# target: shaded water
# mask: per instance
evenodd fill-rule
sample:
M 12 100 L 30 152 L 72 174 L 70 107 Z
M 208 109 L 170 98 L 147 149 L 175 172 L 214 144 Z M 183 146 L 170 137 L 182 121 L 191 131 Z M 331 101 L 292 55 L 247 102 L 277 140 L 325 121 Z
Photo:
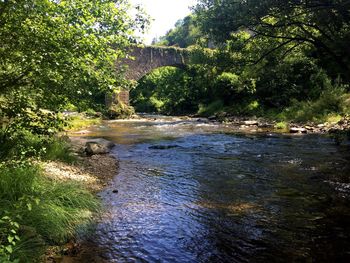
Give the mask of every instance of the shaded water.
M 109 210 L 97 227 L 95 235 L 89 241 L 91 249 L 84 252 L 82 261 L 94 262 L 350 262 L 350 184 L 350 152 L 348 146 L 336 146 L 330 138 L 316 136 L 291 136 L 268 134 L 244 134 L 234 133 L 226 126 L 168 119 L 152 121 L 115 122 L 96 130 L 94 135 L 112 140 L 118 144 L 113 152 L 120 161 L 120 169 L 111 186 L 100 194 Z

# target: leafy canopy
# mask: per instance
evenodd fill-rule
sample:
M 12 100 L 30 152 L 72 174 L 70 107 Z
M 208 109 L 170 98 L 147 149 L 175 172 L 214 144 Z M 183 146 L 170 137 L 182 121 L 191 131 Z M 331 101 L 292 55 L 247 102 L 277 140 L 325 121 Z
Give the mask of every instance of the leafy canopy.
M 285 46 L 292 44 L 291 48 L 303 45 L 307 45 L 312 47 L 314 51 L 312 55 L 322 60 L 324 66 L 328 66 L 328 71 L 334 75 L 341 73 L 344 79 L 348 78 L 350 70 L 350 48 L 348 44 L 350 39 L 350 1 L 344 0 L 311 1 L 299 0 L 288 1 L 282 0 L 252 0 L 248 1 L 238 0 L 199 0 L 196 10 L 196 14 L 202 30 L 204 32 L 218 43 L 223 43 L 230 38 L 233 33 L 238 30 L 246 30 L 251 33 L 251 38 L 267 38 L 279 40 L 265 52 L 267 54 Z
M 128 15 L 129 3 L 123 0 L 0 0 L 0 63 L 0 92 L 4 93 L 10 90 L 26 87 L 34 89 L 46 99 L 40 103 L 47 108 L 57 107 L 57 104 L 69 99 L 78 101 L 83 98 L 91 96 L 95 92 L 109 89 L 120 84 L 122 78 L 115 76 L 114 63 L 117 58 L 124 56 L 124 49 L 133 38 L 132 35 L 134 30 L 142 26 L 147 22 L 145 17 L 139 14 L 137 22 Z

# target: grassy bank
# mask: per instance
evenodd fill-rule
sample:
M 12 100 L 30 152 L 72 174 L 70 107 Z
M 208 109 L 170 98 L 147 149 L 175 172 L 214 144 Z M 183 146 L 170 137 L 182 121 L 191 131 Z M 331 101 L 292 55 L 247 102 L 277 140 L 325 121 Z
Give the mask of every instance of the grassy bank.
M 102 119 L 101 117 L 89 116 L 84 115 L 86 114 L 80 114 L 70 117 L 68 117 L 68 121 L 66 125 L 66 130 L 72 131 L 76 131 L 93 125 L 97 125 L 101 123 Z
M 261 107 L 258 101 L 253 101 L 249 103 L 229 106 L 224 106 L 223 101 L 215 101 L 207 105 L 200 105 L 199 110 L 197 113 L 200 116 L 204 116 L 208 117 L 214 115 L 219 116 L 225 113 L 230 116 L 244 116 L 248 117 L 253 116 L 262 117 L 277 122 L 277 126 L 281 128 L 285 127 L 290 123 L 312 123 L 316 124 L 327 123 L 335 123 L 340 121 L 344 117 L 350 115 L 350 93 L 347 93 L 342 87 L 337 89 L 323 91 L 319 98 L 315 100 L 307 100 L 301 101 L 293 100 L 290 106 L 282 108 L 271 108 Z
M 82 233 L 92 221 L 94 213 L 100 210 L 100 202 L 83 183 L 73 180 L 63 180 L 48 175 L 44 168 L 46 162 L 50 161 L 67 163 L 69 167 L 78 161 L 72 150 L 67 139 L 49 135 L 36 135 L 28 131 L 20 130 L 7 135 L 3 129 L 0 135 L 2 139 L 0 146 L 0 262 L 4 263 L 17 262 L 39 262 L 43 260 L 43 255 L 48 247 L 62 245 L 75 238 L 78 233 Z M 76 118 L 72 123 L 72 127 L 76 128 L 98 123 L 96 119 L 83 120 Z

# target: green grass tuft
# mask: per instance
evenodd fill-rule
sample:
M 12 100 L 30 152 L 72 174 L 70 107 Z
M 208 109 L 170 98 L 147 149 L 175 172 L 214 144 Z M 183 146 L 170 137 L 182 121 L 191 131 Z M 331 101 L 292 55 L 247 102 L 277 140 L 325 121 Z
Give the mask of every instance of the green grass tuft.
M 18 259 L 22 262 L 33 262 L 37 259 L 48 245 L 55 245 L 62 244 L 75 236 L 77 229 L 91 222 L 92 218 L 92 213 L 98 211 L 99 207 L 99 201 L 87 190 L 77 184 L 56 182 L 43 176 L 40 167 L 27 163 L 8 164 L 2 163 L 0 173 L 0 229 L 6 229 L 0 232 L 0 259 L 4 261 L 7 257 L 9 261 Z M 17 238 L 12 240 L 12 236 Z M 5 250 L 1 251 L 2 246 Z

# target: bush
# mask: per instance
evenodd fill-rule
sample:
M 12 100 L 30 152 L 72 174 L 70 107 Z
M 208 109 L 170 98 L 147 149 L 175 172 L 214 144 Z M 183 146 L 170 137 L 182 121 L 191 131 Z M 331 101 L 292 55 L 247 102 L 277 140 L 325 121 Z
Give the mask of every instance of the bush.
M 338 121 L 336 120 L 340 118 L 336 115 L 344 115 L 349 114 L 350 110 L 350 105 L 349 101 L 350 97 L 350 94 L 346 93 L 347 87 L 343 85 L 334 85 L 336 86 L 327 89 L 323 91 L 318 99 L 311 101 L 299 101 L 293 100 L 292 105 L 284 110 L 280 115 L 281 120 L 282 119 L 303 122 L 308 121 L 312 121 L 318 123 L 325 122 L 331 120 Z
M 36 102 L 41 98 L 37 98 L 32 94 L 28 94 L 23 90 L 19 90 L 6 94 L 0 104 L 0 121 L 3 123 L 1 128 L 6 129 L 9 134 L 13 133 L 19 130 L 26 130 L 34 134 L 51 135 L 63 130 L 65 121 L 62 115 L 58 113 L 40 108 Z
M 119 102 L 120 103 L 111 105 L 108 110 L 108 117 L 111 119 L 121 119 L 130 118 L 134 113 L 135 115 L 135 111 L 133 107 L 126 105 L 123 103 L 119 101 Z
M 20 160 L 31 158 L 41 158 L 45 160 L 58 160 L 69 163 L 76 161 L 76 159 L 71 150 L 68 142 L 65 138 L 61 137 L 54 137 L 43 135 L 32 134 L 31 132 L 25 130 L 21 130 L 17 131 L 12 134 L 8 134 L 5 130 L 0 130 L 0 159 L 7 160 L 15 159 Z

